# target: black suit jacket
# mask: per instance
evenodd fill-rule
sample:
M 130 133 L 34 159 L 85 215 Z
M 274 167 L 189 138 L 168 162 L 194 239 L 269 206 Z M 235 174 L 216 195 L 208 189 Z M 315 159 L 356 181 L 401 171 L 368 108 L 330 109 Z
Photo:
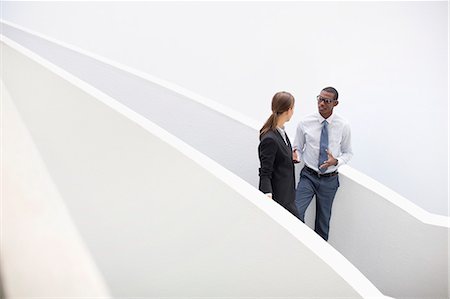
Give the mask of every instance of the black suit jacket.
M 284 141 L 278 130 L 266 132 L 262 137 L 258 149 L 260 162 L 259 175 L 260 176 L 259 189 L 264 193 L 272 193 L 272 198 L 296 216 L 299 216 L 295 204 L 295 181 L 294 166 L 292 154 L 292 148 L 289 139 L 286 134 L 287 145 Z

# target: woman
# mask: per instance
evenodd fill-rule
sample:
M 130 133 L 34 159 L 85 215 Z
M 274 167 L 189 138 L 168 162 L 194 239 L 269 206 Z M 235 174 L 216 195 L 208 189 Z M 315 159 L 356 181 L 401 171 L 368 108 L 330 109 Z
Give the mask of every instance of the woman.
M 268 119 L 260 131 L 260 143 L 258 149 L 260 162 L 259 175 L 260 176 L 259 189 L 268 196 L 280 204 L 294 215 L 298 217 L 298 213 L 295 203 L 295 180 L 294 167 L 291 144 L 284 130 L 284 126 L 285 122 L 289 121 L 293 114 L 294 102 L 294 98 L 290 93 L 282 91 L 275 94 L 272 100 L 272 114 Z

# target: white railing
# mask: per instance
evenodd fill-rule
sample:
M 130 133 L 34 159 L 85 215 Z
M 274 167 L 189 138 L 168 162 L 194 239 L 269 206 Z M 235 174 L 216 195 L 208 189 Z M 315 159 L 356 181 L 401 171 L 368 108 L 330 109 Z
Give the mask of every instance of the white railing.
M 340 254 L 285 210 L 237 176 L 146 119 L 91 86 L 3 36 L 2 51 L 4 72 L 2 79 L 48 171 L 48 177 L 54 183 L 82 238 L 71 241 L 80 244 L 85 243 L 113 297 L 314 297 L 379 298 L 383 296 L 363 275 Z M 41 263 L 34 261 L 27 265 L 38 272 L 52 266 L 52 256 L 46 256 Z M 7 285 L 12 273 L 2 266 L 2 276 L 7 284 L 6 293 L 7 297 L 19 290 Z M 17 211 L 23 215 L 29 213 L 34 214 L 36 210 L 23 207 Z M 65 231 L 49 228 L 43 232 L 64 235 Z M 2 255 L 2 259 L 20 259 L 21 248 L 14 257 Z M 23 239 L 29 239 L 28 231 L 24 230 Z M 68 215 L 61 214 L 56 216 L 67 219 Z M 43 240 L 30 240 L 30 245 Z M 21 188 L 13 191 L 13 195 L 21 192 Z

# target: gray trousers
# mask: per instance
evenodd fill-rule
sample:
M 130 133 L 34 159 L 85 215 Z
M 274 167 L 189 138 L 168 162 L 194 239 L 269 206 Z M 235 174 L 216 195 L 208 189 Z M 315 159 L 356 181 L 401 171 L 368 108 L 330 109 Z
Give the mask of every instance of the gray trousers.
M 328 240 L 329 225 L 330 221 L 333 201 L 337 190 L 339 186 L 339 179 L 337 175 L 327 177 L 323 176 L 319 176 L 305 168 L 303 168 L 300 174 L 300 179 L 296 191 L 295 203 L 297 207 L 299 215 L 299 219 L 304 222 L 305 212 L 315 194 L 316 198 L 316 206 L 315 229 L 316 233 L 320 235 L 324 240 Z

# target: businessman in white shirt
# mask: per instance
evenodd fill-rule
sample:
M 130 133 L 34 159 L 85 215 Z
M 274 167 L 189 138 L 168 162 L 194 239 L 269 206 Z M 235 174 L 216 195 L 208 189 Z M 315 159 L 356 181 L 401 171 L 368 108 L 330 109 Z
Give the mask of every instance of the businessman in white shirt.
M 300 174 L 300 179 L 296 191 L 296 197 L 295 201 L 298 211 L 300 220 L 304 222 L 305 212 L 315 194 L 316 198 L 316 207 L 315 230 L 324 240 L 328 240 L 329 225 L 331 217 L 332 204 L 339 185 L 338 167 L 349 162 L 353 154 L 351 146 L 351 133 L 349 124 L 341 117 L 333 113 L 333 109 L 339 104 L 338 99 L 338 93 L 336 89 L 332 87 L 325 87 L 317 97 L 318 113 L 313 114 L 300 121 L 296 133 L 293 149 L 293 158 L 295 162 L 303 161 L 305 165 Z

